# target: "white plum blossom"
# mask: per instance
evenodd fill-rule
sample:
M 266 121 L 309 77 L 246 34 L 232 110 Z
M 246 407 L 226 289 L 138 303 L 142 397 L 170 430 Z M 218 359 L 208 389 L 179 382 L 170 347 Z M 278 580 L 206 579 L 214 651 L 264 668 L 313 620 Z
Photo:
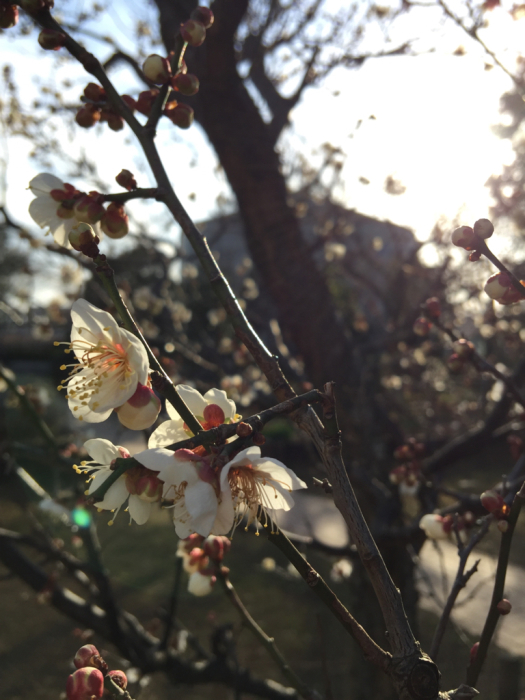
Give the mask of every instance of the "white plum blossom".
M 71 368 L 69 377 L 62 381 L 62 387 L 67 384 L 67 396 L 70 409 L 79 420 L 95 423 L 107 420 L 113 409 L 123 406 L 135 393 L 139 384 L 146 385 L 148 381 L 148 357 L 144 346 L 139 339 L 125 329 L 120 328 L 113 317 L 80 298 L 72 305 L 71 314 L 73 324 L 69 346 L 65 353 L 73 351 L 79 364 L 63 365 L 61 369 Z
M 75 188 L 49 173 L 41 173 L 31 180 L 29 187 L 36 198 L 30 203 L 29 214 L 40 227 L 52 233 L 56 243 L 67 248 L 71 247 L 68 240 L 68 234 L 77 223 L 72 206 L 68 206 L 75 196 L 80 194 Z
M 240 452 L 229 462 L 223 468 L 220 475 L 221 502 L 233 503 L 232 520 L 227 531 L 236 525 L 247 515 L 247 526 L 261 518 L 265 527 L 267 524 L 265 515 L 266 511 L 275 520 L 275 511 L 281 510 L 288 511 L 295 504 L 290 491 L 308 487 L 297 475 L 278 460 L 262 457 L 260 448 L 256 446 L 251 446 Z M 218 532 L 214 534 L 224 534 Z
M 226 534 L 232 527 L 234 511 L 231 498 L 221 499 L 218 479 L 215 471 L 211 465 L 209 456 L 201 456 L 189 450 L 183 449 L 175 452 L 171 463 L 167 462 L 159 472 L 159 478 L 164 484 L 163 498 L 173 501 L 173 519 L 177 535 L 183 540 L 193 533 L 206 537 L 210 534 Z M 170 452 L 157 447 L 157 451 Z
M 240 416 L 236 416 L 236 410 L 235 403 L 229 399 L 224 391 L 217 389 L 211 389 L 203 396 L 195 389 L 186 385 L 179 385 L 175 388 L 183 400 L 202 425 L 205 430 L 240 419 Z M 193 432 L 188 428 L 176 410 L 170 403 L 166 401 L 166 407 L 170 420 L 163 422 L 152 434 L 147 445 L 151 448 L 167 446 L 186 439 L 193 436 Z
M 160 501 L 162 493 L 162 484 L 158 477 L 158 473 L 173 457 L 173 453 L 163 450 L 148 449 L 133 456 L 140 464 L 134 466 L 119 477 L 108 489 L 100 502 L 95 503 L 96 507 L 102 510 L 108 510 L 116 512 L 108 524 L 112 524 L 122 505 L 127 501 L 130 518 L 139 524 L 144 524 L 150 516 L 154 502 Z M 113 472 L 112 467 L 116 458 L 129 458 L 130 454 L 125 448 L 113 445 L 110 441 L 103 439 L 90 439 L 83 446 L 94 461 L 83 461 L 80 466 L 75 467 L 76 473 L 89 473 L 90 486 L 87 491 L 87 495 L 94 493 L 107 479 Z
M 215 576 L 207 575 L 197 571 L 189 575 L 188 586 L 188 592 L 198 597 L 201 597 L 210 594 L 216 581 Z
M 449 533 L 443 528 L 443 517 L 438 514 L 430 513 L 425 515 L 420 519 L 419 526 L 425 533 L 428 538 L 435 540 L 448 539 Z

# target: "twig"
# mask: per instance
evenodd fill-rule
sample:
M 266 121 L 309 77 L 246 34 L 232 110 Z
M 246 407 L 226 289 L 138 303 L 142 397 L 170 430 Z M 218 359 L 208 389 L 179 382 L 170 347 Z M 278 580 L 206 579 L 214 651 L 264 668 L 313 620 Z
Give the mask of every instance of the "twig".
M 508 565 L 513 534 L 525 497 L 525 482 L 514 498 L 509 515 L 507 519 L 508 527 L 507 531 L 502 534 L 493 592 L 492 598 L 484 627 L 481 636 L 477 653 L 474 660 L 467 668 L 467 684 L 475 686 L 487 655 L 489 645 L 497 625 L 500 615 L 497 609 L 498 603 L 503 599 L 506 573 Z
M 168 609 L 166 612 L 165 627 L 164 632 L 159 645 L 159 650 L 164 650 L 167 648 L 173 627 L 176 618 L 180 589 L 181 577 L 183 566 L 183 559 L 175 554 L 175 567 L 173 584 Z
M 215 570 L 215 574 L 223 587 L 228 598 L 239 612 L 244 623 L 252 633 L 266 649 L 277 665 L 289 683 L 296 688 L 300 695 L 305 700 L 322 700 L 321 696 L 316 691 L 309 688 L 295 673 L 290 667 L 288 663 L 276 645 L 273 637 L 269 637 L 253 618 L 242 602 L 227 575 L 222 570 L 218 565 Z

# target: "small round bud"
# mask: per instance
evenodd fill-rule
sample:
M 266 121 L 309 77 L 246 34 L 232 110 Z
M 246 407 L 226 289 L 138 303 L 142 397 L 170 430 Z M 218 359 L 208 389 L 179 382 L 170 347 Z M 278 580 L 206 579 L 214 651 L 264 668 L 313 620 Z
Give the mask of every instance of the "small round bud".
M 6 0 L 3 0 L 0 4 L 0 28 L 5 29 L 13 27 L 17 24 L 19 17 L 19 11 L 17 7 Z
M 108 99 L 105 91 L 102 87 L 97 84 L 93 83 L 89 83 L 84 89 L 84 96 L 89 100 L 93 102 L 104 102 Z
M 474 354 L 475 350 L 473 343 L 465 339 L 461 339 L 454 343 L 454 348 L 455 352 L 461 359 L 466 360 L 470 358 Z
M 85 247 L 95 242 L 96 236 L 91 226 L 86 223 L 79 223 L 69 232 L 69 241 L 74 250 L 82 252 Z
M 254 432 L 253 435 L 253 444 L 257 446 L 261 446 L 265 444 L 266 440 L 265 436 L 262 433 L 258 432 Z
M 470 654 L 470 664 L 473 664 L 476 658 L 480 642 L 478 641 L 471 647 Z
M 149 116 L 151 111 L 152 106 L 156 98 L 159 93 L 158 89 L 155 88 L 150 90 L 141 92 L 136 103 L 136 108 L 138 111 L 146 116 Z
M 127 169 L 123 169 L 116 177 L 115 179 L 118 184 L 126 190 L 131 191 L 137 189 L 137 183 L 135 178 L 133 174 Z
M 115 409 L 120 423 L 126 427 L 133 430 L 143 430 L 149 428 L 155 421 L 160 413 L 161 403 L 159 399 L 152 389 L 138 382 L 137 388 L 132 397 L 121 406 Z
M 186 96 L 193 96 L 199 91 L 200 83 L 196 75 L 190 74 L 178 73 L 172 78 L 171 83 L 173 89 Z
M 424 337 L 428 335 L 432 327 L 432 323 L 424 317 L 419 317 L 414 323 L 413 328 L 413 332 L 420 337 Z
M 85 105 L 80 108 L 76 115 L 75 119 L 78 125 L 83 128 L 89 128 L 95 125 L 99 121 L 101 117 L 101 113 L 99 109 L 94 105 L 90 103 Z
M 104 692 L 104 678 L 102 672 L 97 669 L 89 667 L 79 669 L 69 676 L 66 686 L 66 694 L 67 700 L 94 700 L 102 697 Z
M 502 599 L 497 605 L 496 607 L 500 615 L 507 615 L 511 612 L 512 608 L 512 606 L 509 600 L 507 599 Z
M 101 227 L 108 237 L 114 239 L 119 239 L 127 235 L 129 231 L 129 219 L 124 210 L 123 206 L 116 202 L 111 202 L 101 220 Z
M 506 520 L 498 520 L 497 525 L 498 530 L 503 534 L 504 533 L 508 531 L 509 525 L 508 521 Z
M 466 226 L 462 226 L 454 230 L 451 237 L 452 243 L 457 246 L 465 248 L 467 250 L 472 250 L 476 248 L 479 243 L 479 238 L 471 227 Z
M 471 252 L 468 259 L 472 262 L 476 262 L 480 260 L 481 256 L 481 252 L 479 251 L 474 251 L 472 252 Z
M 487 219 L 480 219 L 475 222 L 473 229 L 475 234 L 477 234 L 480 238 L 485 239 L 491 237 L 494 231 L 494 227 L 491 221 Z
M 121 688 L 124 689 L 127 687 L 128 681 L 125 673 L 121 670 L 113 670 L 109 671 L 108 675 L 115 684 Z
M 484 289 L 488 296 L 503 305 L 508 305 L 519 301 L 525 299 L 525 286 L 523 280 L 519 283 L 524 286 L 524 292 L 522 296 L 517 289 L 513 286 L 509 275 L 505 272 L 498 272 L 487 280 Z
M 420 519 L 419 526 L 430 539 L 439 540 L 448 538 L 448 534 L 444 528 L 444 521 L 443 517 L 437 514 L 430 513 L 425 515 Z
M 253 433 L 253 429 L 251 425 L 247 423 L 243 422 L 241 422 L 237 425 L 236 430 L 236 434 L 240 437 L 248 437 Z
M 180 25 L 180 32 L 182 39 L 191 46 L 196 47 L 200 46 L 204 42 L 206 35 L 205 25 L 200 22 L 191 19 Z
M 157 54 L 153 54 L 147 57 L 143 65 L 143 71 L 146 77 L 154 83 L 162 85 L 168 82 L 172 76 L 172 72 L 169 60 Z
M 64 46 L 66 38 L 66 35 L 63 33 L 55 30 L 49 29 L 42 29 L 38 37 L 38 42 L 43 49 L 48 50 L 58 50 Z
M 189 105 L 182 103 L 176 103 L 175 106 L 170 108 L 168 105 L 172 105 L 173 101 L 165 107 L 164 113 L 174 124 L 180 128 L 185 129 L 189 128 L 192 124 L 194 119 L 194 111 Z
M 497 514 L 501 512 L 505 505 L 504 499 L 498 492 L 492 489 L 486 491 L 481 494 L 480 499 L 481 503 L 485 509 L 491 513 Z
M 231 544 L 229 538 L 222 536 L 216 536 L 210 535 L 204 540 L 203 547 L 204 553 L 212 560 L 216 562 L 222 561 L 225 555 L 230 550 Z
M 214 16 L 212 11 L 208 8 L 203 6 L 199 6 L 192 11 L 191 15 L 191 19 L 195 20 L 203 25 L 207 29 L 211 27 L 214 21 Z
M 463 368 L 465 360 L 456 353 L 452 353 L 447 360 L 447 365 L 450 372 L 455 373 L 460 372 Z
M 425 301 L 425 308 L 428 315 L 434 318 L 438 318 L 441 314 L 441 307 L 440 300 L 436 297 L 431 297 Z
M 81 647 L 77 652 L 73 660 L 74 665 L 77 669 L 86 667 L 90 667 L 94 666 L 93 659 L 94 661 L 94 657 L 101 656 L 98 650 L 93 644 L 88 644 Z
M 126 105 L 127 105 L 130 110 L 135 111 L 137 108 L 137 104 L 136 100 L 132 97 L 128 95 L 124 94 L 125 95 L 121 95 L 121 98 Z

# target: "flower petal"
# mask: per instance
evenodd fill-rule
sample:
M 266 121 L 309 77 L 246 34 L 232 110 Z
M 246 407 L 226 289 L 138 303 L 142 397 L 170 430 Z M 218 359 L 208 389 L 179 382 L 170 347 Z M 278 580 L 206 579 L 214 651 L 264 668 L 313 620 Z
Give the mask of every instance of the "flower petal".
M 108 468 L 101 468 L 94 475 L 90 480 L 90 485 L 88 490 L 88 494 L 94 493 L 106 480 L 111 474 L 111 470 Z
M 101 465 L 107 465 L 109 466 L 113 459 L 121 457 L 117 446 L 114 446 L 109 440 L 98 438 L 88 440 L 84 443 L 84 447 L 94 461 Z
M 54 189 L 64 190 L 64 183 L 57 177 L 49 173 L 40 173 L 31 180 L 29 184 L 29 188 L 35 196 L 43 194 L 49 194 Z
M 110 329 L 118 334 L 121 330 L 112 315 L 94 306 L 83 299 L 77 299 L 73 304 L 71 310 L 71 316 L 74 329 L 76 333 L 75 339 L 83 339 L 89 342 L 95 343 L 99 340 L 104 339 L 107 333 L 106 328 Z M 83 335 L 78 333 L 79 328 L 87 329 L 88 333 Z
M 179 384 L 176 388 L 177 391 L 192 413 L 197 416 L 203 416 L 204 410 L 208 404 L 199 392 L 191 386 Z M 181 419 L 175 408 L 167 400 L 166 407 L 169 416 L 173 419 Z
M 154 449 L 148 449 L 133 456 L 141 464 L 152 471 L 159 472 L 163 470 L 168 472 L 174 468 L 175 463 L 174 452 L 172 451 L 161 448 Z
M 131 495 L 129 500 L 129 504 L 128 508 L 131 518 L 140 525 L 145 524 L 151 514 L 152 506 L 152 502 L 147 502 L 134 495 Z
M 107 510 L 114 510 L 120 507 L 125 502 L 129 495 L 126 485 L 126 479 L 125 475 L 121 475 L 109 488 L 101 502 L 95 503 L 95 507 Z
M 32 200 L 29 206 L 29 214 L 38 225 L 41 228 L 45 228 L 50 227 L 50 223 L 55 221 L 58 204 L 49 197 L 45 196 L 43 197 L 37 197 L 36 199 Z
M 231 531 L 234 521 L 235 513 L 233 503 L 231 496 L 231 491 L 226 492 L 222 492 L 218 506 L 216 518 L 213 524 L 212 530 L 212 534 L 217 535 L 225 535 Z
M 259 458 L 252 461 L 257 471 L 266 473 L 274 480 L 279 482 L 284 489 L 293 490 L 303 488 L 307 488 L 307 484 L 296 476 L 294 472 L 288 468 L 281 462 L 272 458 Z
M 151 435 L 148 442 L 148 447 L 151 448 L 167 446 L 188 438 L 188 434 L 183 430 L 183 422 L 180 418 L 177 420 L 169 420 L 162 423 Z
M 214 404 L 219 406 L 223 410 L 226 419 L 232 420 L 236 414 L 236 406 L 233 400 L 228 399 L 226 392 L 215 388 L 210 389 L 203 397 L 207 404 Z
M 203 536 L 207 537 L 210 533 L 217 514 L 218 503 L 214 488 L 209 483 L 199 480 L 194 484 L 187 487 L 185 491 L 185 502 L 187 510 L 191 517 L 191 522 L 192 526 L 197 533 Z

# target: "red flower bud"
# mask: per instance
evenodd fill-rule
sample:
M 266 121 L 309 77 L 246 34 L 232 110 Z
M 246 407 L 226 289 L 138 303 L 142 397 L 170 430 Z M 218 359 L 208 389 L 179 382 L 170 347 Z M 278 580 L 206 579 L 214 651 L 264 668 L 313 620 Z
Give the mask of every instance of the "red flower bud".
M 211 27 L 214 21 L 214 16 L 212 11 L 208 8 L 203 6 L 199 6 L 192 11 L 191 15 L 191 19 L 201 23 L 207 29 Z
M 176 103 L 174 107 L 169 107 L 174 102 L 170 102 L 165 108 L 164 113 L 174 124 L 180 128 L 185 129 L 189 128 L 192 125 L 194 117 L 194 111 L 190 106 L 183 103 Z
M 254 432 L 253 435 L 253 444 L 257 446 L 261 446 L 265 444 L 266 440 L 265 436 L 262 433 L 258 432 Z
M 419 317 L 415 322 L 413 326 L 413 332 L 417 335 L 423 337 L 428 335 L 432 327 L 432 323 L 424 317 Z
M 190 74 L 177 73 L 172 79 L 171 82 L 172 87 L 177 91 L 186 96 L 193 96 L 198 92 L 200 83 L 196 75 Z
M 454 245 L 465 248 L 467 250 L 474 250 L 479 246 L 480 240 L 471 227 L 465 226 L 461 226 L 452 232 L 451 240 Z
M 108 99 L 105 91 L 102 87 L 97 84 L 93 83 L 89 83 L 84 90 L 84 96 L 89 100 L 93 102 L 104 102 Z
M 203 550 L 206 555 L 215 562 L 219 562 L 223 560 L 225 554 L 229 551 L 231 544 L 229 538 L 222 536 L 213 536 L 211 535 L 205 539 L 203 545 Z
M 488 296 L 493 299 L 504 305 L 515 303 L 525 298 L 525 288 L 523 296 L 512 284 L 509 275 L 504 272 L 498 272 L 487 280 L 484 289 Z M 520 281 L 520 284 L 525 287 L 525 281 Z
M 93 244 L 98 242 L 98 238 L 89 224 L 85 223 L 80 223 L 71 230 L 68 237 L 70 243 L 74 250 L 81 252 L 83 252 Z
M 38 37 L 38 42 L 43 49 L 48 50 L 58 50 L 65 45 L 66 35 L 63 33 L 55 30 L 49 29 L 42 29 Z
M 19 11 L 17 7 L 6 0 L 3 0 L 0 4 L 0 28 L 5 29 L 10 28 L 16 25 L 18 21 L 19 15 Z
M 135 178 L 133 174 L 127 169 L 123 169 L 116 177 L 115 179 L 118 184 L 126 190 L 131 191 L 137 189 L 137 183 Z
M 114 671 L 109 671 L 108 675 L 116 685 L 123 689 L 127 687 L 128 680 L 125 674 L 122 670 L 112 670 Z
M 127 235 L 129 231 L 129 219 L 124 210 L 123 206 L 116 202 L 111 202 L 101 220 L 101 227 L 108 237 L 114 239 L 119 239 Z
M 472 252 L 471 252 L 468 259 L 472 262 L 476 262 L 480 260 L 481 256 L 481 252 L 479 251 L 474 251 Z
M 152 389 L 142 384 L 138 383 L 136 391 L 130 399 L 123 405 L 115 409 L 120 422 L 126 427 L 133 430 L 142 430 L 150 427 L 156 420 L 160 412 L 161 406 L 161 402 Z
M 93 197 L 86 194 L 77 199 L 74 208 L 74 213 L 77 220 L 87 224 L 95 224 L 100 220 L 105 212 L 104 207 Z
M 74 665 L 78 669 L 86 667 L 90 667 L 94 666 L 93 661 L 93 657 L 100 656 L 98 649 L 92 644 L 88 644 L 81 647 L 77 652 L 73 660 Z
M 500 615 L 507 615 L 511 612 L 512 608 L 510 601 L 506 599 L 502 599 L 496 606 L 498 611 Z
M 132 97 L 128 95 L 125 94 L 120 96 L 124 103 L 128 106 L 128 108 L 134 111 L 137 109 L 137 104 L 136 100 Z
M 475 234 L 477 234 L 480 238 L 485 239 L 491 237 L 494 231 L 494 227 L 492 223 L 487 219 L 480 219 L 475 222 L 473 229 Z
M 66 694 L 67 700 L 92 700 L 102 698 L 104 691 L 104 678 L 102 672 L 97 669 L 89 667 L 79 669 L 69 676 L 66 686 Z
M 136 108 L 138 111 L 146 116 L 150 116 L 151 109 L 156 97 L 159 93 L 158 89 L 154 88 L 154 89 L 146 91 L 141 92 L 136 103 Z
M 101 121 L 107 122 L 110 129 L 114 131 L 119 131 L 123 129 L 125 124 L 124 119 L 110 108 L 103 108 L 101 111 Z
M 146 77 L 154 83 L 159 84 L 165 84 L 171 79 L 172 75 L 171 65 L 168 59 L 156 54 L 153 54 L 147 57 L 143 65 L 143 71 Z
M 240 437 L 248 437 L 253 434 L 253 429 L 251 425 L 247 423 L 243 422 L 241 422 L 237 424 L 236 430 L 236 434 Z
M 204 42 L 206 35 L 205 25 L 200 22 L 191 19 L 180 25 L 180 32 L 182 39 L 191 46 L 196 47 L 200 46 Z
M 496 514 L 500 513 L 505 506 L 504 498 L 495 490 L 491 489 L 486 491 L 481 494 L 480 499 L 481 503 L 485 509 L 491 513 L 495 513 Z
M 425 305 L 426 310 L 429 316 L 434 318 L 438 318 L 441 314 L 441 307 L 439 299 L 437 297 L 433 297 L 426 300 Z
M 101 113 L 99 109 L 93 104 L 89 103 L 81 107 L 77 113 L 75 119 L 78 125 L 83 128 L 89 128 L 95 125 L 99 121 L 101 117 Z

